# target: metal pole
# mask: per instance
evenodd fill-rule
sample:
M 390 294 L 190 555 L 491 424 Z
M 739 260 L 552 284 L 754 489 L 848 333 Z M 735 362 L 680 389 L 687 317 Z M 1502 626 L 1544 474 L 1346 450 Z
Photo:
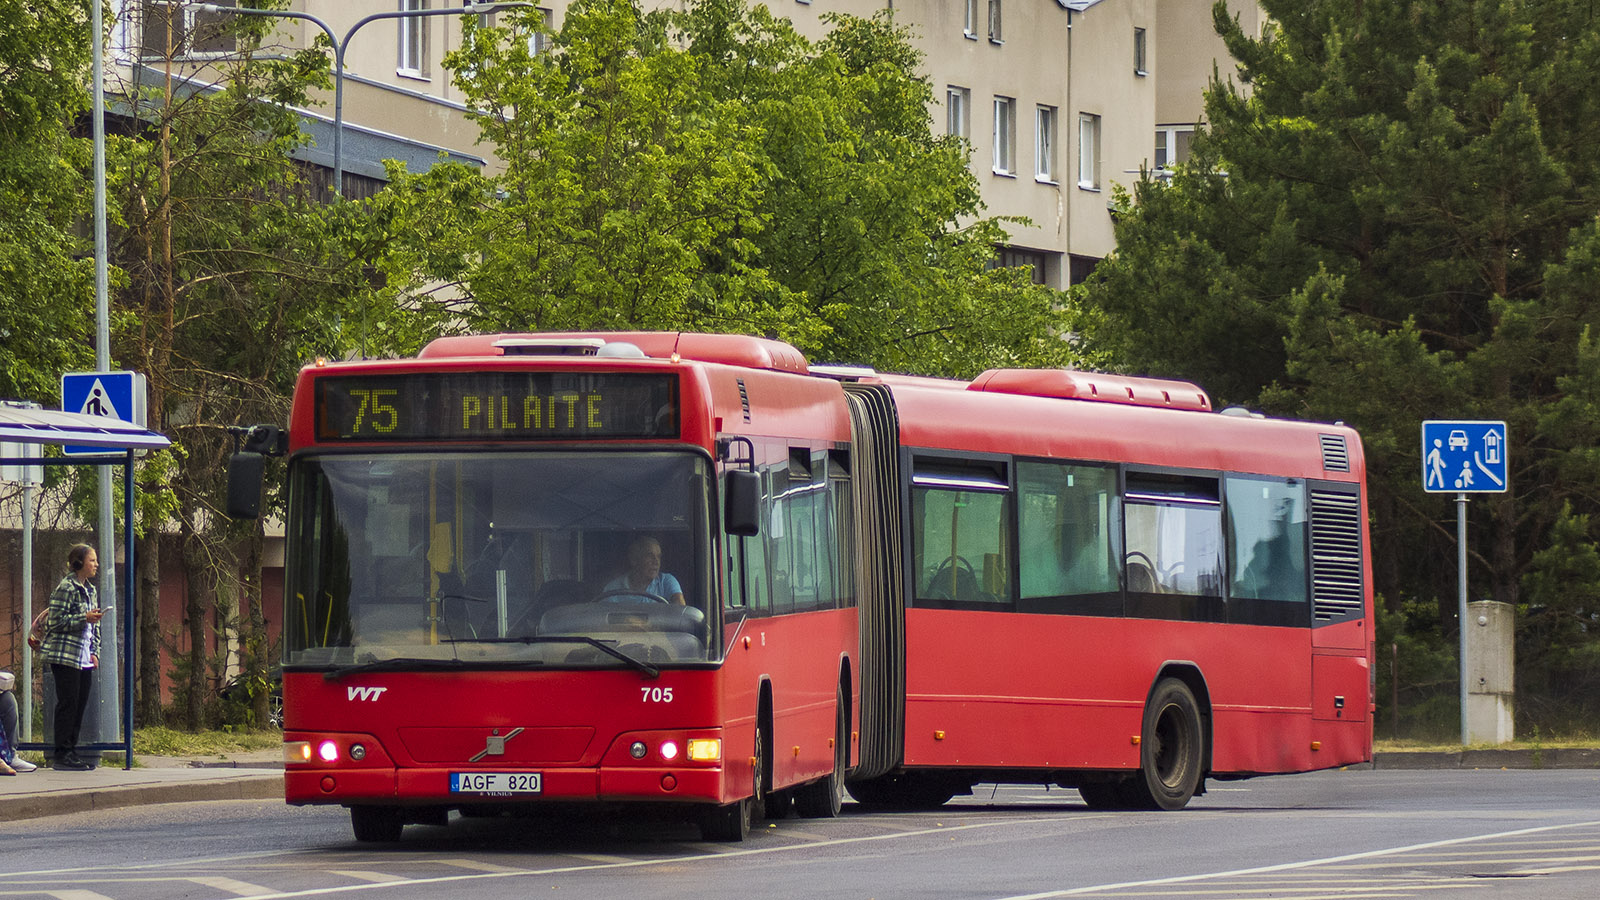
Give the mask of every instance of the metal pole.
M 101 3 L 91 2 L 93 104 L 92 109 L 93 142 L 96 338 L 96 369 L 101 372 L 110 371 L 107 228 L 104 118 L 103 29 Z M 116 730 L 118 718 L 115 708 L 106 706 L 105 699 L 118 697 L 118 643 L 113 620 L 102 631 L 99 676 L 92 681 L 90 706 L 96 710 L 91 720 L 88 736 L 91 742 L 100 742 Z M 97 544 L 101 561 L 100 580 L 100 598 L 115 598 L 114 471 L 110 465 L 99 465 L 99 475 Z
M 32 601 L 33 591 L 33 523 L 34 485 L 25 479 L 23 493 L 22 527 L 23 531 L 22 556 L 22 584 L 23 588 L 22 611 L 24 629 L 31 625 L 33 617 Z M 33 686 L 33 652 L 29 651 L 22 654 L 22 672 L 16 695 L 19 701 L 20 729 L 20 740 L 27 743 L 33 740 L 32 716 Z
M 136 603 L 135 590 L 135 530 L 133 526 L 135 513 L 134 450 L 128 449 L 123 466 L 125 526 L 124 530 L 125 560 L 130 574 L 125 580 L 124 598 L 122 603 L 123 617 L 123 646 L 125 650 L 122 656 L 122 714 L 125 770 L 131 770 L 133 763 L 133 723 L 134 679 L 133 664 L 135 641 Z
M 1457 506 L 1458 575 L 1459 691 L 1461 742 L 1464 747 L 1468 744 L 1468 675 L 1467 642 L 1468 615 L 1467 602 L 1467 519 L 1466 514 L 1468 495 L 1463 492 L 1457 494 L 1456 502 Z
M 449 15 L 485 14 L 505 9 L 536 8 L 536 4 L 527 2 L 507 2 L 503 3 L 469 3 L 455 8 L 399 10 L 373 14 L 360 19 L 346 31 L 341 41 L 326 22 L 312 14 L 289 10 L 262 10 L 238 7 L 225 7 L 210 3 L 188 4 L 207 12 L 264 17 L 302 19 L 314 23 L 324 31 L 333 47 L 335 54 L 334 74 L 335 90 L 333 132 L 333 175 L 334 193 L 342 198 L 343 92 L 344 54 L 350 41 L 358 30 L 370 22 L 385 19 L 405 19 Z

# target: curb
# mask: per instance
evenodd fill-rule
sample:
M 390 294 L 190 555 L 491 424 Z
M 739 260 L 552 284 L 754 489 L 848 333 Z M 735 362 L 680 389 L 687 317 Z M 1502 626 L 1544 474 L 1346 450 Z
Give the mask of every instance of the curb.
M 1395 751 L 1375 753 L 1371 768 L 1381 770 L 1516 769 L 1525 770 L 1572 769 L 1600 768 L 1600 748 L 1554 748 L 1546 750 L 1485 749 L 1453 751 Z
M 0 807 L 0 822 L 29 819 L 134 806 L 226 800 L 281 799 L 285 793 L 282 778 L 254 777 L 175 784 L 155 784 L 105 787 L 79 791 L 57 791 L 8 797 Z

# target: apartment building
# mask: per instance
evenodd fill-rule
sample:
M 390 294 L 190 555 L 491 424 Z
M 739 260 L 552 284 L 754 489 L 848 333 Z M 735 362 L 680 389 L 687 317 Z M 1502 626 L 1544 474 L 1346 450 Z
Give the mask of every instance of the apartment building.
M 769 7 L 811 38 L 821 36 L 827 12 L 870 15 L 887 8 L 915 36 L 934 94 L 933 129 L 961 135 L 973 145 L 971 162 L 990 215 L 1025 216 L 1032 224 L 1013 228 L 1009 246 L 997 249 L 1001 262 L 1033 266 L 1036 282 L 1060 288 L 1081 280 L 1114 246 L 1111 208 L 1115 185 L 1132 186 L 1142 168 L 1158 171 L 1184 159 L 1202 110 L 1201 94 L 1216 64 L 1225 76 L 1232 70 L 1212 26 L 1212 0 L 768 0 Z M 459 0 L 295 0 L 290 9 L 317 18 L 345 47 L 343 164 L 346 195 L 359 197 L 381 189 L 384 157 L 404 158 L 421 170 L 441 153 L 496 169 L 495 148 L 479 144 L 459 94 L 439 61 L 460 41 Z M 187 59 L 223 52 L 214 24 L 226 14 L 171 0 L 119 0 L 115 47 L 126 64 L 149 61 L 173 40 Z M 307 160 L 331 168 L 332 97 L 310 113 L 306 123 L 318 146 L 307 150 Z M 285 49 L 308 45 L 323 28 L 311 19 L 284 18 L 275 32 Z M 1258 29 L 1261 15 L 1252 1 L 1228 0 L 1248 31 Z M 538 0 L 547 20 L 559 28 L 569 0 Z

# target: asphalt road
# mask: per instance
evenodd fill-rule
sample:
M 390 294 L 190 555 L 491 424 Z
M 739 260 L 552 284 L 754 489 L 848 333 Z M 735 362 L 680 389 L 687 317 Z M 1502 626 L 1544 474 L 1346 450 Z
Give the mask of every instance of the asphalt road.
M 1518 771 L 1381 771 L 1363 770 L 1218 783 L 1181 813 L 1094 813 L 1070 790 L 987 786 L 933 814 L 870 814 L 851 804 L 837 821 L 782 819 L 737 845 L 701 843 L 696 830 L 679 824 L 589 819 L 551 821 L 461 820 L 445 828 L 409 827 L 398 846 L 356 845 L 342 809 L 294 809 L 272 801 L 227 801 L 86 813 L 0 825 L 0 897 L 29 893 L 69 900 L 335 896 L 405 898 L 647 897 L 651 898 L 786 897 L 938 898 L 1141 897 L 1592 898 L 1600 878 L 1600 770 Z

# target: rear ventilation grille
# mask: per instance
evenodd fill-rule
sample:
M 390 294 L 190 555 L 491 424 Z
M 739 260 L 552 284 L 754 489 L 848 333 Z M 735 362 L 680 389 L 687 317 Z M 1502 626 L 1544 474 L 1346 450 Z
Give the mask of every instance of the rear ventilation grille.
M 1311 516 L 1312 595 L 1315 624 L 1324 624 L 1364 615 L 1364 599 L 1360 507 L 1359 496 L 1354 493 L 1312 490 L 1311 495 Z
M 751 422 L 750 406 L 747 386 L 743 379 L 737 379 L 737 383 L 740 397 L 743 416 L 743 420 L 746 424 Z
M 1324 468 L 1328 471 L 1346 472 L 1350 471 L 1349 453 L 1344 436 L 1339 435 L 1323 434 L 1319 436 L 1321 446 Z

